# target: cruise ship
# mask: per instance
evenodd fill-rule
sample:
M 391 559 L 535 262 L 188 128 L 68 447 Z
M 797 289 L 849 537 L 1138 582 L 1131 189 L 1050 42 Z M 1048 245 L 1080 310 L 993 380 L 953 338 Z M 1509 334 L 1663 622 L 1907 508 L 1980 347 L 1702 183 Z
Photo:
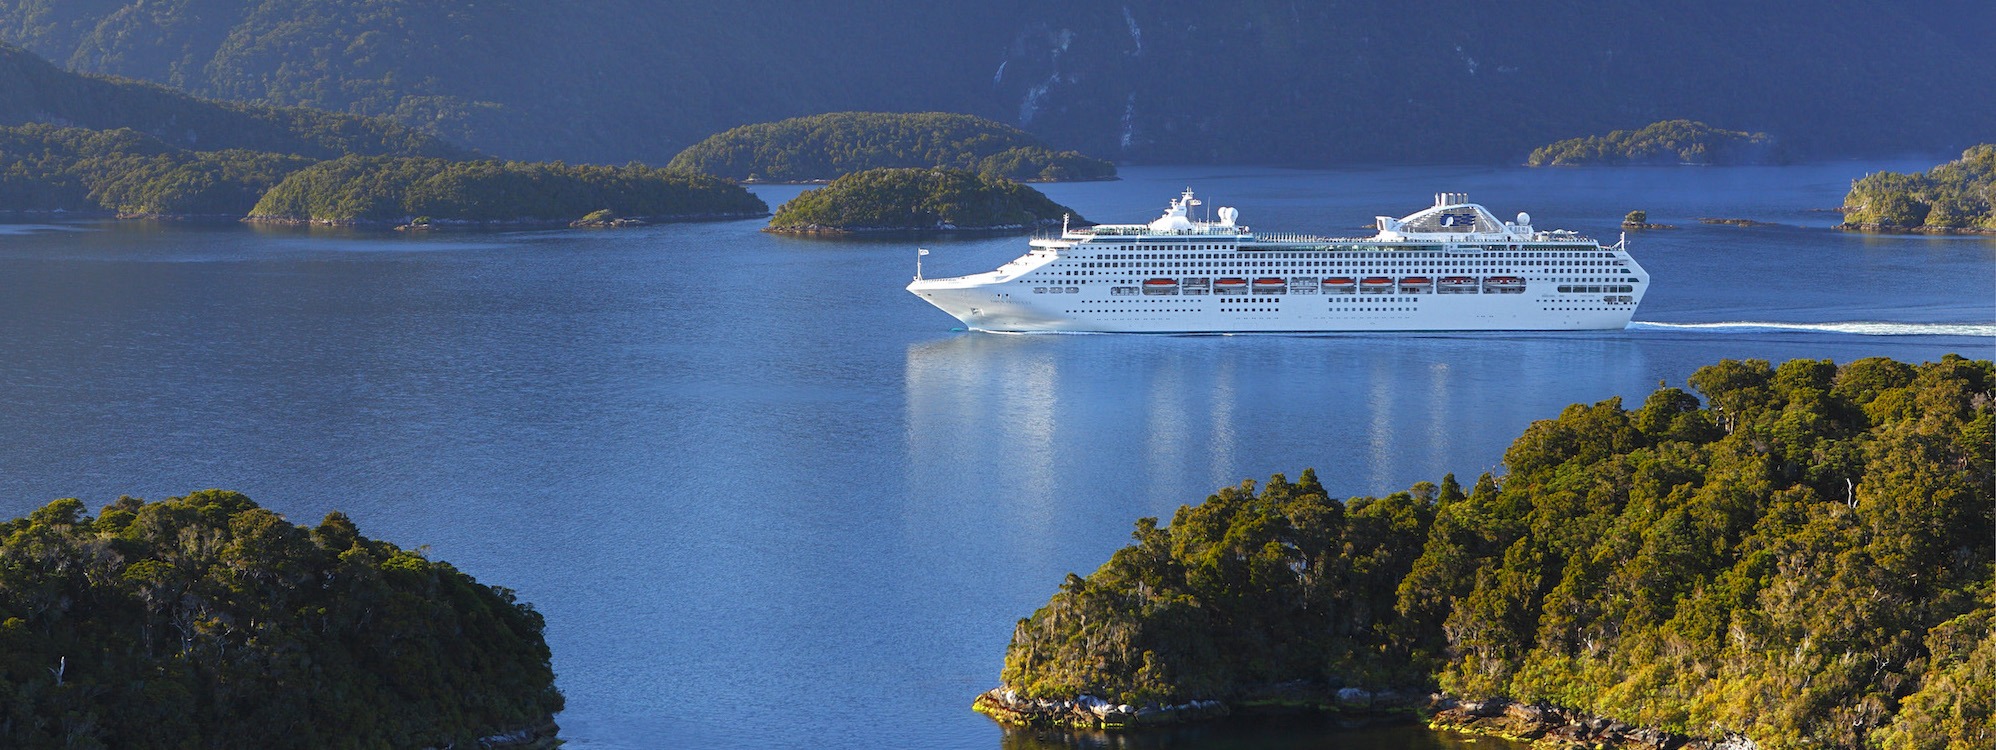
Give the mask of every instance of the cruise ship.
M 1648 285 L 1648 274 L 1626 251 L 1626 236 L 1610 247 L 1569 230 L 1535 230 L 1527 213 L 1506 223 L 1462 193 L 1438 193 L 1432 206 L 1402 218 L 1376 217 L 1376 235 L 1360 238 L 1253 233 L 1233 207 L 1220 207 L 1209 220 L 1194 220 L 1194 208 L 1201 205 L 1188 187 L 1159 218 L 1147 224 L 1102 224 L 1031 239 L 1027 253 L 992 271 L 953 278 L 924 279 L 919 268 L 908 290 L 958 319 L 967 329 L 991 332 L 1132 332 L 1175 333 L 1621 329 L 1628 324 Z

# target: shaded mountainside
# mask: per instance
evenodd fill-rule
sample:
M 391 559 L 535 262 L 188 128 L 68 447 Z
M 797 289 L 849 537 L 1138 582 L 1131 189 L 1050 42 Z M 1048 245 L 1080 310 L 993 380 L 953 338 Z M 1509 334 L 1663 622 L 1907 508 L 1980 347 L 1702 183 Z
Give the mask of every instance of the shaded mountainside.
M 1752 133 L 1714 128 L 1703 123 L 1687 120 L 1670 120 L 1653 123 L 1638 130 L 1615 130 L 1604 136 L 1590 136 L 1563 140 L 1534 150 L 1526 162 L 1528 166 L 1645 165 L 1750 165 L 1783 163 L 1785 159 L 1770 136 L 1764 133 Z
M 947 113 L 884 113 L 842 112 L 737 127 L 703 140 L 672 158 L 670 168 L 713 174 L 730 179 L 797 182 L 827 180 L 867 169 L 940 167 L 970 170 L 989 177 L 1026 181 L 1103 180 L 1115 177 L 1115 165 L 1071 151 L 1055 151 L 1033 136 L 1010 126 L 979 117 Z
M 430 134 L 392 120 L 291 107 L 258 106 L 202 99 L 150 83 L 71 73 L 21 49 L 0 44 L 0 126 L 40 123 L 100 130 L 132 129 L 180 149 L 211 151 L 236 149 L 298 155 L 323 159 L 351 153 L 462 158 L 474 156 L 469 150 L 451 145 Z
M 1003 671 L 1006 704 L 1089 695 L 1139 707 L 1296 694 L 1300 685 L 1327 697 L 1342 688 L 1437 688 L 1466 699 L 1505 699 L 1557 707 L 1692 737 L 1746 736 L 1763 748 L 1960 748 L 1989 746 L 1996 693 L 1996 525 L 1991 467 L 1996 455 L 1996 364 L 1951 356 L 1922 366 L 1869 358 L 1838 367 L 1827 361 L 1727 361 L 1699 370 L 1690 381 L 1701 396 L 1663 387 L 1632 411 L 1616 400 L 1567 407 L 1557 418 L 1533 423 L 1505 453 L 1506 476 L 1484 475 L 1466 492 L 1451 477 L 1382 498 L 1331 499 L 1313 474 L 1226 489 L 1175 514 L 1168 528 L 1142 518 L 1130 544 L 1087 578 L 1071 575 L 1046 606 L 1018 623 Z
M 1844 201 L 1845 221 L 1837 228 L 1849 230 L 1892 232 L 1933 232 L 1972 231 L 1996 233 L 1996 144 L 1981 144 L 1965 151 L 1960 159 L 1940 165 L 1924 173 L 1910 174 L 1879 172 L 1855 180 Z
M 823 188 L 807 191 L 779 207 L 765 231 L 803 233 L 835 233 L 896 231 L 1011 230 L 1058 224 L 1074 213 L 1032 188 L 1010 180 L 987 177 L 963 170 L 883 168 L 854 173 L 838 178 Z M 1086 224 L 1078 216 L 1071 219 L 1076 224 Z
M 203 95 L 389 116 L 508 158 L 662 162 L 704 137 L 744 124 L 836 111 L 949 111 L 975 114 L 1019 126 L 1059 147 L 1117 160 L 1289 164 L 1453 162 L 1515 163 L 1546 142 L 1670 118 L 1687 118 L 1772 134 L 1797 158 L 1955 151 L 1990 137 L 1996 109 L 1996 50 L 1980 31 L 1996 25 L 1996 6 L 1980 0 L 1812 2 L 1775 7 L 1706 0 L 1664 8 L 1631 0 L 1531 7 L 1449 0 L 1416 8 L 1378 0 L 1334 4 L 1247 0 L 1219 12 L 1199 3 L 1087 4 L 1032 0 L 977 3 L 886 0 L 860 8 L 746 0 L 736 3 L 612 0 L 552 8 L 516 0 L 469 4 L 432 0 L 92 0 L 0 2 L 0 39 L 20 43 L 68 67 L 164 82 Z
M 315 527 L 296 526 L 238 493 L 210 490 L 151 504 L 123 497 L 90 519 L 77 499 L 57 500 L 21 519 L 0 523 L 0 744 L 22 748 L 353 747 L 479 747 L 481 739 L 512 733 L 515 746 L 553 740 L 551 716 L 562 708 L 539 615 L 504 588 L 483 585 L 446 563 L 361 535 L 346 516 L 333 512 Z

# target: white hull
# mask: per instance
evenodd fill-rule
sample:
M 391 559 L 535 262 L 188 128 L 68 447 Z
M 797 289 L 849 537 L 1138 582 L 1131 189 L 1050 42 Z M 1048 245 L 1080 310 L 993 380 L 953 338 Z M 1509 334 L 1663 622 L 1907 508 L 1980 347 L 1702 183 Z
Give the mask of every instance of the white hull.
M 1111 297 L 1105 294 L 1034 295 L 1030 284 L 1014 282 L 967 288 L 915 290 L 918 295 L 958 319 L 967 329 L 991 332 L 1096 332 L 1153 333 L 1249 332 L 1617 330 L 1626 327 L 1634 313 L 1635 304 L 1604 304 L 1596 294 L 1591 303 L 1565 295 L 1520 294 L 1314 295 L 1169 296 Z

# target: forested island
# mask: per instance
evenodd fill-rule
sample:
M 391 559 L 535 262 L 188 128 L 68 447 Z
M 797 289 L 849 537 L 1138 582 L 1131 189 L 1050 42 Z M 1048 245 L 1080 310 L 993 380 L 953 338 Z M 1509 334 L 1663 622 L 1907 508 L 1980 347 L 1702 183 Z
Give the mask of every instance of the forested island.
M 868 169 L 941 167 L 973 171 L 986 177 L 1026 181 L 1112 180 L 1117 173 L 1113 164 L 1072 151 L 1058 151 L 1017 128 L 980 117 L 942 112 L 909 113 L 839 112 L 740 126 L 707 138 L 676 155 L 668 166 L 745 181 L 780 182 L 825 181 Z
M 976 709 L 1010 723 L 1110 727 L 1212 715 L 1272 702 L 1337 710 L 1422 706 L 1433 689 L 1447 696 L 1429 707 L 1437 725 L 1576 744 L 1666 747 L 1741 737 L 1759 748 L 1953 749 L 1990 746 L 1996 691 L 1996 520 L 1992 520 L 1992 462 L 1996 457 L 1996 364 L 1952 355 L 1931 363 L 1730 360 L 1696 371 L 1687 391 L 1661 386 L 1634 410 L 1615 399 L 1576 406 L 1530 426 L 1506 451 L 1504 476 L 1482 475 L 1466 490 L 1451 475 L 1386 496 L 1333 500 L 1313 472 L 1230 488 L 1176 512 L 1167 528 L 1140 518 L 1132 542 L 1087 578 L 1070 575 L 1046 606 L 1017 623 L 999 688 L 977 699 Z
M 562 708 L 539 615 L 507 589 L 482 584 L 448 564 L 362 535 L 347 517 L 335 511 L 314 527 L 294 525 L 239 493 L 209 490 L 153 503 L 122 497 L 90 518 L 78 499 L 56 500 L 25 517 L 0 523 L 0 744 L 20 748 L 408 748 L 465 747 L 549 748 L 557 744 L 552 716 Z
M 784 233 L 829 234 L 941 231 L 1012 231 L 1059 225 L 1065 220 L 1077 226 L 1088 224 L 1067 207 L 1057 204 L 1031 187 L 1003 178 L 992 178 L 964 170 L 882 168 L 846 175 L 821 188 L 807 191 L 779 207 L 765 231 Z
M 387 120 L 293 108 L 267 107 L 202 100 L 154 85 L 65 72 L 17 48 L 0 47 L 0 76 L 14 76 L 0 92 L 0 212 L 105 213 L 131 218 L 209 219 L 356 225 L 393 225 L 425 217 L 433 224 L 565 225 L 598 211 L 646 221 L 757 217 L 768 214 L 768 205 L 735 184 L 715 178 L 641 166 L 607 167 L 495 160 Z
M 1982 144 L 1967 149 L 1958 160 L 1936 166 L 1925 173 L 1905 174 L 1889 172 L 1872 173 L 1854 181 L 1843 203 L 1844 221 L 1838 228 L 1853 231 L 1931 233 L 1996 233 L 1996 144 Z
M 369 225 L 398 224 L 416 217 L 426 224 L 463 223 L 567 224 L 604 209 L 619 217 L 658 221 L 759 217 L 768 213 L 767 204 L 735 184 L 715 177 L 636 165 L 613 167 L 496 161 L 460 161 L 399 157 L 346 157 L 313 165 L 290 174 L 267 192 L 248 213 L 251 222 Z
M 1785 160 L 1768 134 L 1720 129 L 1693 120 L 1677 119 L 1656 122 L 1637 130 L 1615 130 L 1604 136 L 1590 136 L 1563 140 L 1534 150 L 1527 161 L 1527 166 L 1589 166 L 1742 165 L 1781 163 Z

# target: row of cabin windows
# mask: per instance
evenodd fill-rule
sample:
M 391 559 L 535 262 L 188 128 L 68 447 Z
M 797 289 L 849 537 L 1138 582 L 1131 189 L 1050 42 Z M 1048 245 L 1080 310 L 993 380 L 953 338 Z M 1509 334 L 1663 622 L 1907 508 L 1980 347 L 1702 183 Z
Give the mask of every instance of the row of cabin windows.
M 1243 267 L 1240 263 L 1229 264 L 1206 261 L 1154 261 L 1142 263 L 1128 262 L 1104 261 L 1100 262 L 1080 262 L 1079 266 L 1087 268 L 1164 268 L 1187 267 Z M 1505 265 L 1553 267 L 1584 266 L 1623 266 L 1623 262 L 1594 260 L 1544 261 L 1516 263 L 1500 261 L 1483 261 L 1464 259 L 1445 259 L 1442 263 L 1457 266 L 1484 266 Z M 1281 266 L 1286 267 L 1343 267 L 1349 264 L 1345 261 L 1304 261 L 1299 263 L 1275 264 L 1253 264 L 1257 267 Z M 1414 265 L 1426 267 L 1435 266 L 1433 262 L 1423 263 L 1401 260 L 1354 264 L 1353 267 L 1407 266 Z
M 1616 254 L 1607 251 L 1529 252 L 1493 252 L 1472 254 L 1431 252 L 1339 252 L 1329 254 L 1339 259 L 1360 258 L 1420 258 L 1424 259 L 1459 258 L 1610 258 Z M 1094 257 L 1106 260 L 1188 260 L 1234 258 L 1317 259 L 1327 257 L 1327 253 L 1302 253 L 1240 251 L 1217 254 L 1200 253 L 1109 254 L 1083 257 Z

